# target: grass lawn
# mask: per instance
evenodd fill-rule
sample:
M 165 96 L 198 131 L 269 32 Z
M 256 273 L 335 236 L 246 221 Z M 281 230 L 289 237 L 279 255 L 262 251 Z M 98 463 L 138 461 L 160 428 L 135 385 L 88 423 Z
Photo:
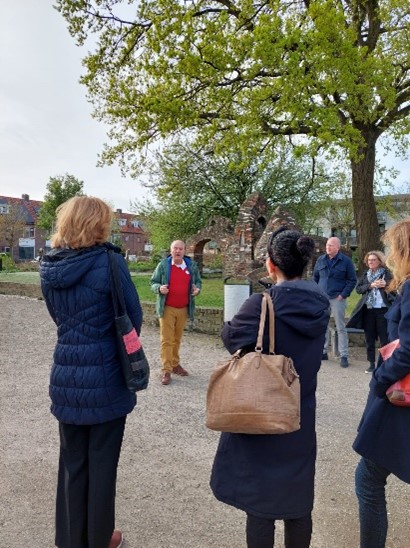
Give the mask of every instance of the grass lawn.
M 224 300 L 224 288 L 223 280 L 219 278 L 204 278 L 201 292 L 196 299 L 197 306 L 216 308 L 222 308 Z M 132 279 L 137 288 L 141 301 L 155 302 L 157 296 L 151 291 L 150 284 L 150 274 L 140 274 L 132 275 Z M 39 283 L 39 276 L 37 272 L 0 272 L 0 282 L 5 281 L 19 283 Z M 353 309 L 360 297 L 354 290 L 348 300 L 347 307 L 346 317 L 349 317 Z
M 223 280 L 215 278 L 202 279 L 202 289 L 200 293 L 196 298 L 196 305 L 204 307 L 219 308 L 223 308 Z M 137 288 L 140 299 L 143 301 L 155 302 L 156 298 L 156 294 L 153 293 L 150 287 L 150 276 L 135 275 L 137 276 L 131 276 Z
M 40 284 L 39 276 L 38 272 L 6 272 L 2 271 L 0 274 L 0 282 L 11 282 L 16 283 L 35 284 Z
M 222 279 L 212 278 L 208 279 L 206 278 L 202 280 L 202 290 L 198 297 L 196 297 L 196 302 L 197 306 L 216 308 L 222 308 L 224 301 L 224 285 Z M 141 300 L 151 302 L 155 301 L 156 295 L 150 290 L 150 277 L 137 275 L 132 277 L 137 289 Z M 354 290 L 348 300 L 347 307 L 346 317 L 349 317 L 360 297 Z

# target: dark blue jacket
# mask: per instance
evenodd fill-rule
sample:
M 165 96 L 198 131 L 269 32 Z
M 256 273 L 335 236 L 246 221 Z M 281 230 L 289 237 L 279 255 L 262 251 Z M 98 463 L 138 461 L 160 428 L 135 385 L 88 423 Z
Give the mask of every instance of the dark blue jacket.
M 388 322 L 389 341 L 399 338 L 400 342 L 400 348 L 396 349 L 390 358 L 377 367 L 370 382 L 370 389 L 368 399 L 353 447 L 360 455 L 387 469 L 405 482 L 410 483 L 410 408 L 398 407 L 391 404 L 386 397 L 385 393 L 389 386 L 406 375 L 410 373 L 410 281 L 407 281 L 385 316 Z
M 137 397 L 126 389 L 118 359 L 114 323 L 114 313 L 111 296 L 108 256 L 108 248 L 119 250 L 109 243 L 80 250 L 54 249 L 43 258 L 40 265 L 41 287 L 50 314 L 57 326 L 57 342 L 54 353 L 49 391 L 52 402 L 51 411 L 60 422 L 81 425 L 102 423 L 124 416 L 133 410 Z M 120 254 L 116 254 L 128 313 L 135 328 L 140 332 L 142 320 L 142 310 L 125 261 Z
M 356 275 L 354 266 L 352 260 L 345 255 L 339 252 L 336 256 L 333 266 L 329 268 L 326 254 L 319 257 L 315 265 L 313 273 L 313 280 L 317 283 L 324 293 L 328 295 L 329 299 L 336 298 L 339 294 L 345 299 L 349 297 L 356 285 Z
M 316 449 L 316 436 L 315 427 L 317 374 L 320 367 L 325 334 L 329 318 L 329 301 L 313 281 L 293 281 L 273 286 L 269 291 L 274 303 L 275 313 L 275 352 L 291 357 L 300 376 L 301 388 L 301 429 L 293 433 L 281 435 L 251 435 L 222 433 L 214 462 L 211 479 L 211 489 L 218 500 L 257 516 L 269 519 L 291 519 L 307 515 L 313 508 Z M 227 349 L 232 353 L 241 348 L 255 350 L 261 306 L 261 294 L 253 294 L 243 305 L 236 316 L 222 328 L 222 339 Z M 268 349 L 268 333 L 266 325 L 263 348 Z

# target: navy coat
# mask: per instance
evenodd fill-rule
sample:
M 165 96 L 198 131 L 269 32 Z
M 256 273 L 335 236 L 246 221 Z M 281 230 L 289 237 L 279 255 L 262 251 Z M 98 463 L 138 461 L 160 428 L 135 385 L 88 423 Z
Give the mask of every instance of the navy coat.
M 52 402 L 51 411 L 60 422 L 79 425 L 96 424 L 113 420 L 126 415 L 135 407 L 137 397 L 126 388 L 118 358 L 109 272 L 108 249 L 120 250 L 109 244 L 105 244 L 77 250 L 55 248 L 42 259 L 40 267 L 41 285 L 44 298 L 50 314 L 57 326 L 58 339 L 54 352 L 49 391 Z M 140 332 L 142 320 L 142 311 L 136 290 L 123 257 L 116 253 L 127 310 L 135 329 Z
M 391 307 L 385 315 L 388 321 L 389 341 L 399 338 L 400 342 L 400 348 L 396 349 L 390 358 L 377 367 L 370 382 L 370 389 L 368 399 L 353 447 L 360 455 L 387 469 L 403 481 L 410 483 L 410 408 L 398 407 L 391 404 L 384 394 L 390 385 L 410 373 L 410 281 L 406 281 Z
M 313 279 L 319 286 L 323 292 L 327 294 L 330 299 L 336 298 L 340 294 L 344 299 L 348 299 L 356 284 L 356 276 L 354 264 L 351 259 L 339 251 L 335 258 L 332 268 L 329 268 L 328 262 L 326 254 L 320 256 L 315 263 L 313 274 Z
M 214 462 L 210 485 L 217 499 L 256 516 L 269 519 L 288 519 L 301 517 L 309 514 L 313 507 L 316 448 L 315 422 L 317 373 L 320 367 L 325 334 L 329 318 L 329 300 L 313 281 L 299 280 L 278 284 L 269 289 L 275 307 L 275 352 L 290 356 L 300 377 L 301 387 L 301 429 L 293 433 L 281 435 L 253 435 L 222 433 Z M 254 294 L 245 302 L 236 316 L 222 328 L 222 339 L 227 349 L 232 353 L 241 348 L 254 350 L 257 337 L 261 307 L 261 294 Z M 268 333 L 266 325 L 263 348 L 268 350 Z

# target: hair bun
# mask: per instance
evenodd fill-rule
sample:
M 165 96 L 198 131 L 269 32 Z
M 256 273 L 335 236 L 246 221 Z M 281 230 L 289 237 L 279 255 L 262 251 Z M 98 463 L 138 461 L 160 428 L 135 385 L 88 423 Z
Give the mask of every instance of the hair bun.
M 314 251 L 315 245 L 313 239 L 307 236 L 302 236 L 296 241 L 296 246 L 302 258 L 306 260 L 310 259 Z

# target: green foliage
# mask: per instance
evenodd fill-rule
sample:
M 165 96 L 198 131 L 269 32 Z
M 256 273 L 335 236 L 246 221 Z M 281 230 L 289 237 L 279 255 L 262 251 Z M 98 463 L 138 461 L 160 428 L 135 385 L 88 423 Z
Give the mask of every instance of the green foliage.
M 15 269 L 15 264 L 11 257 L 9 253 L 0 253 L 0 257 L 2 264 L 2 270 L 5 271 L 11 271 Z
M 130 261 L 129 260 L 128 265 L 130 272 L 151 272 L 154 270 L 158 263 L 160 259 L 156 257 L 151 256 L 148 261 Z
M 262 153 L 270 164 L 285 141 L 291 141 L 296 156 L 305 152 L 314 157 L 319 150 L 326 150 L 332 157 L 343 157 L 351 164 L 353 209 L 361 250 L 377 246 L 379 239 L 373 189 L 376 144 L 381 135 L 390 135 L 399 148 L 405 146 L 410 129 L 410 50 L 409 46 L 410 16 L 407 0 L 361 0 L 354 2 L 331 0 L 256 2 L 245 0 L 204 0 L 200 2 L 182 2 L 178 0 L 111 1 L 99 0 L 56 0 L 57 8 L 67 20 L 71 33 L 81 45 L 89 35 L 96 35 L 95 50 L 84 59 L 86 73 L 82 80 L 94 105 L 96 118 L 110 125 L 109 135 L 112 144 L 103 150 L 102 161 L 110 164 L 117 160 L 122 167 L 136 173 L 140 165 L 140 153 L 149 145 L 180 134 L 194 138 L 197 150 L 211 151 L 217 155 L 234 153 L 245 159 L 259 158 Z
M 262 157 L 253 160 L 248 163 L 236 154 L 206 155 L 195 149 L 192 143 L 184 143 L 178 142 L 164 152 L 156 155 L 155 162 L 151 168 L 151 186 L 156 201 L 135 202 L 133 206 L 139 216 L 143 216 L 146 220 L 154 250 L 163 251 L 168 250 L 170 242 L 176 239 L 187 239 L 205 226 L 211 217 L 222 216 L 235 223 L 241 205 L 253 192 L 258 191 L 265 197 L 270 211 L 280 205 L 288 207 L 294 213 L 302 227 L 307 226 L 307 217 L 312 218 L 314 211 L 318 215 L 319 209 L 313 207 L 335 192 L 337 178 L 326 171 L 323 164 L 301 155 L 298 159 L 293 159 L 289 151 L 282 151 L 273 162 L 269 163 Z
M 56 211 L 58 207 L 72 197 L 83 194 L 83 182 L 75 178 L 73 175 L 66 174 L 63 176 L 50 177 L 43 203 L 37 221 L 37 226 L 50 234 L 53 229 L 56 217 Z

